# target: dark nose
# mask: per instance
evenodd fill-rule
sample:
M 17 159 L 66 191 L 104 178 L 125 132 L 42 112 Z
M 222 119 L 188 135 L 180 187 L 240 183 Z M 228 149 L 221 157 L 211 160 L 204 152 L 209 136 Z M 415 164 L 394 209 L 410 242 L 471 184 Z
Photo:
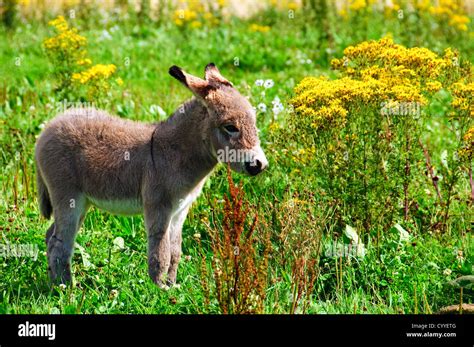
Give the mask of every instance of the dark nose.
M 263 171 L 262 168 L 262 162 L 258 160 L 256 160 L 252 162 L 245 162 L 245 168 L 248 173 L 252 176 L 253 176 L 257 175 Z

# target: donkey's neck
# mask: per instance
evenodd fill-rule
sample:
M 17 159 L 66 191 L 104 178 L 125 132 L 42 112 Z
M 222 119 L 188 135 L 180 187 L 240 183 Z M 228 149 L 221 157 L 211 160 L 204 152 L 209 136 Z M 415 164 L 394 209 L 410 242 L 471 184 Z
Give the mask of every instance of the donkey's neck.
M 189 176 L 191 180 L 195 180 L 200 181 L 211 172 L 218 162 L 210 141 L 210 131 L 207 119 L 209 117 L 208 110 L 197 99 L 193 98 L 180 106 L 171 117 L 164 122 L 159 124 L 153 136 L 153 140 L 157 147 L 155 155 L 160 157 L 160 151 L 171 151 L 177 168 L 179 168 L 181 175 Z

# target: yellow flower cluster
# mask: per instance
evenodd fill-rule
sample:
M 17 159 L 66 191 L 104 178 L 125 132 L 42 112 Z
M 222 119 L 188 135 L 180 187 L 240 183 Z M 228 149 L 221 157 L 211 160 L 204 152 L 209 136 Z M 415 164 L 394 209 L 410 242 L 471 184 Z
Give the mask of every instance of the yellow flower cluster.
M 450 88 L 453 98 L 451 105 L 459 112 L 464 116 L 468 116 L 474 119 L 474 82 L 466 83 L 460 81 L 453 84 Z
M 270 31 L 271 28 L 268 26 L 264 26 L 256 24 L 251 24 L 249 28 L 251 32 L 258 32 L 265 33 L 269 31 Z
M 471 127 L 466 133 L 463 137 L 463 142 L 464 146 L 459 150 L 459 154 L 461 158 L 466 158 L 469 160 L 471 160 L 474 154 L 474 127 Z
M 382 9 L 386 17 L 391 17 L 393 14 L 398 15 L 400 10 L 412 12 L 415 11 L 418 15 L 431 14 L 434 20 L 440 23 L 444 23 L 461 31 L 467 31 L 470 20 L 467 14 L 463 1 L 455 0 L 440 0 L 436 1 L 424 0 L 395 0 L 387 1 L 365 0 L 346 0 L 339 2 L 339 15 L 344 18 L 351 16 L 360 16 L 362 11 L 370 12 L 374 9 Z
M 209 7 L 207 10 L 203 0 L 181 0 L 180 3 L 181 3 L 180 8 L 174 11 L 173 20 L 175 24 L 179 27 L 184 28 L 189 28 L 196 29 L 201 27 L 205 25 L 208 26 L 213 26 L 219 24 L 219 19 L 213 13 Z M 218 0 L 215 5 L 218 7 L 214 10 L 219 13 L 226 4 L 226 0 Z
M 107 82 L 116 71 L 116 66 L 112 64 L 105 65 L 103 64 L 92 65 L 92 61 L 87 55 L 87 39 L 77 33 L 77 29 L 69 27 L 68 23 L 62 15 L 48 23 L 56 30 L 56 35 L 43 41 L 43 45 L 55 68 L 60 83 L 59 89 L 67 93 L 71 92 L 71 88 L 78 84 L 86 87 L 88 96 L 93 98 L 108 91 L 111 85 Z M 123 81 L 119 78 L 115 80 L 117 85 L 122 85 Z
M 362 11 L 368 10 L 370 11 L 372 10 L 372 6 L 378 1 L 375 0 L 348 0 L 340 2 L 339 7 L 340 5 L 340 9 L 338 12 L 340 16 L 344 18 L 348 18 L 351 13 L 354 15 L 360 15 L 358 14 Z
M 44 40 L 43 45 L 47 52 L 51 55 L 59 55 L 63 58 L 76 61 L 82 60 L 88 52 L 85 49 L 87 42 L 86 38 L 78 34 L 77 29 L 73 28 L 71 29 L 63 16 L 60 16 L 48 23 L 49 25 L 54 27 L 57 34 L 56 36 Z
M 311 119 L 311 127 L 318 128 L 326 125 L 333 126 L 344 126 L 349 109 L 356 105 L 364 105 L 372 103 L 380 98 L 382 91 L 383 84 L 379 81 L 372 79 L 365 81 L 356 80 L 349 77 L 344 77 L 340 79 L 330 80 L 325 77 L 307 77 L 300 82 L 295 88 L 295 96 L 291 101 L 296 112 L 302 116 Z
M 386 37 L 376 41 L 369 41 L 363 42 L 355 46 L 349 46 L 344 51 L 344 57 L 341 59 L 335 59 L 330 63 L 334 69 L 344 71 L 350 68 L 355 69 L 371 66 L 381 65 L 386 69 L 391 69 L 399 75 L 418 77 L 421 79 L 436 79 L 448 68 L 456 66 L 455 54 L 450 49 L 446 50 L 444 57 L 440 57 L 429 49 L 416 47 L 412 48 L 407 48 L 401 45 L 395 44 L 391 38 Z
M 79 73 L 75 73 L 72 75 L 72 79 L 82 84 L 86 84 L 94 80 L 103 79 L 107 79 L 114 74 L 116 70 L 116 66 L 112 64 L 105 65 L 103 64 L 97 64 L 84 71 Z
M 285 0 L 271 0 L 270 3 L 270 5 L 280 10 L 292 10 L 294 11 L 300 8 L 300 4 L 296 1 L 289 0 L 291 1 Z
M 305 148 L 301 148 L 297 150 L 294 151 L 292 157 L 291 155 L 292 160 L 296 162 L 304 165 L 310 163 L 313 159 L 316 152 L 316 147 L 314 146 L 310 146 L 312 147 Z
M 470 20 L 462 3 L 462 2 L 454 0 L 438 0 L 436 5 L 429 8 L 430 13 L 435 16 L 443 20 L 447 21 L 449 25 L 461 31 L 467 31 Z
M 367 7 L 367 6 L 371 5 L 376 1 L 372 0 L 368 0 L 370 1 L 364 0 L 349 0 L 348 2 L 349 8 L 350 10 L 357 11 L 361 10 Z
M 197 12 L 187 9 L 177 9 L 179 10 L 175 10 L 174 17 L 174 21 L 176 25 L 181 26 L 188 22 L 194 22 L 197 18 Z
M 459 67 L 454 63 L 456 55 L 452 50 L 446 50 L 444 57 L 440 57 L 430 50 L 423 48 L 408 48 L 396 44 L 389 38 L 384 38 L 378 41 L 363 42 L 355 46 L 347 47 L 344 51 L 345 56 L 341 59 L 334 59 L 331 63 L 333 68 L 342 72 L 343 76 L 335 80 L 330 80 L 325 77 L 309 77 L 302 80 L 295 88 L 295 96 L 291 101 L 297 113 L 305 117 L 310 118 L 312 127 L 317 128 L 328 126 L 344 126 L 347 116 L 352 112 L 368 107 L 374 110 L 380 109 L 381 103 L 395 105 L 399 103 L 423 105 L 427 102 L 426 97 L 442 89 L 445 76 Z M 468 84 L 461 87 L 456 85 L 453 89 L 456 103 L 463 106 L 466 102 L 467 95 L 472 95 L 472 84 Z

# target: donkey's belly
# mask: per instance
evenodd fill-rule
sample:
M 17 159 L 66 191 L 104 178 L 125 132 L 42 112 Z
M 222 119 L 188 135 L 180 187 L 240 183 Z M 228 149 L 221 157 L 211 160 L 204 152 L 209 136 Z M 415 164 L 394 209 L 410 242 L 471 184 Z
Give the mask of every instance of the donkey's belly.
M 104 210 L 113 214 L 129 215 L 142 214 L 143 212 L 143 206 L 141 201 L 133 199 L 108 200 L 104 200 L 88 197 L 88 199 L 92 204 L 100 209 Z

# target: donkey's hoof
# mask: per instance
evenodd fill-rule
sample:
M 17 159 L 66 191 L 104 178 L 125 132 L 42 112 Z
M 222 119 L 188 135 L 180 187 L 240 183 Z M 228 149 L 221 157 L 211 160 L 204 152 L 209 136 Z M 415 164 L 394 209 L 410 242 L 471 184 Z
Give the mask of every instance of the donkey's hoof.
M 157 286 L 161 289 L 167 291 L 171 288 L 167 285 L 168 284 L 160 283 L 161 282 L 157 283 Z
M 181 288 L 180 284 L 176 283 L 167 283 L 167 285 L 168 285 L 170 289 L 179 289 Z

